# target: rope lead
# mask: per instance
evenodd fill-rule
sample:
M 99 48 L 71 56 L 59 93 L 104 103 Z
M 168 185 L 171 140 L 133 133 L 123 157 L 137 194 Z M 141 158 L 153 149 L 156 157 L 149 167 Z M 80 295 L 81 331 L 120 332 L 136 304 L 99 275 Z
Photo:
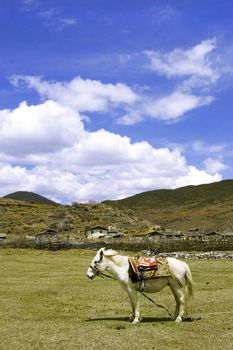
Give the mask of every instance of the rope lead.
M 146 298 L 158 307 L 163 309 L 166 310 L 169 316 L 172 317 L 172 315 L 167 308 L 162 305 L 155 303 L 156 302 L 141 291 L 140 293 Z

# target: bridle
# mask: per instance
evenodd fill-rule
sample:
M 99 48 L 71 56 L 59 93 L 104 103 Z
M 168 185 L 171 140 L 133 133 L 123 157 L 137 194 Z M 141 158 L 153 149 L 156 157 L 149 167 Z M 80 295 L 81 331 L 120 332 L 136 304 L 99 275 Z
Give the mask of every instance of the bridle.
M 98 263 L 99 265 L 99 262 L 95 262 L 94 265 L 90 265 L 90 268 L 94 271 L 97 276 L 99 276 L 101 273 L 97 266 Z
M 96 275 L 101 277 L 102 278 L 106 277 L 111 279 L 116 280 L 116 279 L 111 276 L 108 275 L 99 270 L 98 265 L 100 265 L 102 259 L 102 255 L 99 260 L 100 261 L 95 261 L 94 264 L 94 266 L 90 265 L 90 267 L 96 274 Z

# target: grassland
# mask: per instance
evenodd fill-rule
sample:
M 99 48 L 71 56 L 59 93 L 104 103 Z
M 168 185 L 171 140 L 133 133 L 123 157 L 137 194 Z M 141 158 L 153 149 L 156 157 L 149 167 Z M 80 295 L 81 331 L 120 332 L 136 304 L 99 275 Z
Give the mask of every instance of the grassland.
M 86 278 L 86 271 L 95 252 L 78 250 L 51 252 L 45 251 L 0 249 L 1 278 L 0 283 L 0 349 L 7 350 L 31 350 L 38 349 L 43 350 L 64 349 L 68 350 L 79 349 L 119 349 L 123 350 L 128 349 L 140 350 L 145 349 L 207 350 L 232 349 L 233 337 L 233 308 L 232 289 L 233 285 L 232 272 L 232 260 L 188 260 L 195 282 L 195 297 L 193 303 L 193 317 L 202 319 L 191 322 L 185 322 L 178 324 L 169 321 L 165 312 L 156 308 L 148 301 L 140 296 L 143 320 L 142 324 L 132 325 L 126 321 L 130 313 L 130 309 L 127 297 L 115 281 L 99 279 L 91 281 Z M 163 304 L 171 310 L 174 304 L 172 295 L 168 289 L 156 295 L 157 302 Z

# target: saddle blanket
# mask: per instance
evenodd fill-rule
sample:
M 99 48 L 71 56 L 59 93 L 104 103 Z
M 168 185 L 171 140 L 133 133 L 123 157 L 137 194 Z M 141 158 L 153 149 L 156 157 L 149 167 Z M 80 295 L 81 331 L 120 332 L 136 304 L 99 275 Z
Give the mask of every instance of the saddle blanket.
M 130 271 L 130 275 L 133 281 L 139 281 L 145 279 L 151 279 L 160 277 L 164 277 L 171 276 L 169 269 L 167 258 L 160 257 L 156 259 L 154 258 L 139 257 L 139 258 L 130 257 L 129 259 Z

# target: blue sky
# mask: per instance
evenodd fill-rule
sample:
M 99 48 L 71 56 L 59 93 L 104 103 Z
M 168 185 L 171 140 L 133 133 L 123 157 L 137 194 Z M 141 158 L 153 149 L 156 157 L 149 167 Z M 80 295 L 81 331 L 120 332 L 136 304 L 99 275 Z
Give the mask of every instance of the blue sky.
M 233 5 L 231 1 L 202 0 L 143 0 L 82 0 L 10 0 L 1 4 L 0 17 L 0 196 L 18 190 L 33 191 L 64 203 L 123 198 L 137 193 L 160 188 L 175 188 L 192 184 L 208 183 L 233 178 L 232 98 L 233 84 Z

